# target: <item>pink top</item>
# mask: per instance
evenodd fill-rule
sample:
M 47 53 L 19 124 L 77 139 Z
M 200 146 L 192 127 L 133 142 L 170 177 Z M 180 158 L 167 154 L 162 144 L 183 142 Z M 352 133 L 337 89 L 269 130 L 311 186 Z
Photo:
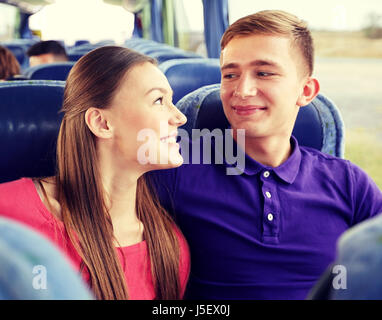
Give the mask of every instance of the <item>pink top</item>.
M 54 242 L 69 258 L 75 269 L 80 270 L 81 259 L 71 243 L 67 234 L 64 230 L 64 226 L 62 222 L 55 218 L 53 214 L 49 211 L 41 200 L 41 199 L 31 178 L 24 178 L 14 181 L 0 184 L 0 216 L 6 216 L 30 226 L 46 236 Z M 146 241 L 144 240 L 136 244 L 125 247 L 118 247 L 117 250 L 126 278 L 129 296 L 130 299 L 135 300 L 152 299 L 155 297 L 150 265 Z M 183 295 L 186 286 L 190 269 L 190 258 L 188 246 L 184 238 L 177 228 L 176 233 L 178 237 L 180 250 L 180 277 L 182 292 Z M 86 282 L 89 280 L 89 274 L 83 271 L 83 276 Z M 126 260 L 123 261 L 122 251 Z

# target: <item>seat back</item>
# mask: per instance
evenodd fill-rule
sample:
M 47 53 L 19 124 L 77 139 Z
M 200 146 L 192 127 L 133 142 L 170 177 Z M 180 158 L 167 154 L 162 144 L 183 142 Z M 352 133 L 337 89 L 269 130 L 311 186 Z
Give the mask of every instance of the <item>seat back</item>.
M 91 42 L 88 40 L 76 40 L 74 44 L 74 47 L 79 46 L 86 44 L 88 44 Z
M 33 67 L 27 69 L 24 73 L 29 79 L 36 80 L 56 80 L 65 81 L 71 69 L 75 63 L 74 61 L 70 61 L 66 62 L 59 62 L 44 64 L 37 65 Z
M 328 154 L 343 158 L 344 156 L 344 124 L 339 111 L 335 104 L 323 95 L 319 94 L 309 105 L 300 108 L 292 134 L 296 137 L 300 145 L 314 148 Z M 225 116 L 220 97 L 220 84 L 216 84 L 203 87 L 197 90 L 192 92 L 180 100 L 177 104 L 178 109 L 186 115 L 188 122 L 181 128 L 186 129 L 190 137 L 193 129 L 201 129 L 206 128 L 212 131 L 213 129 L 218 128 L 223 130 L 229 127 L 229 123 Z
M 2 45 L 8 48 L 16 58 L 19 63 L 21 69 L 24 69 L 28 67 L 29 65 L 29 59 L 26 53 L 28 48 L 23 44 L 1 43 L 0 45 Z
M 220 83 L 221 75 L 220 71 L 219 60 L 217 59 L 198 58 L 194 59 L 175 59 L 166 61 L 159 65 L 159 67 L 166 76 L 174 92 L 173 99 L 173 103 L 176 104 L 182 97 L 195 90 L 206 85 Z
M 174 59 L 183 59 L 198 58 L 202 58 L 202 56 L 192 52 L 182 51 L 176 50 L 160 49 L 162 50 L 157 50 L 148 54 L 151 57 L 157 60 L 159 64 L 160 64 L 166 61 Z
M 0 182 L 4 182 L 13 180 L 23 177 L 28 177 L 49 176 L 54 174 L 55 162 L 55 151 L 56 141 L 62 117 L 59 111 L 62 105 L 63 92 L 65 83 L 62 81 L 52 81 L 33 80 L 29 81 L 20 81 L 4 82 L 0 83 L 0 148 L 2 151 L 0 158 Z
M 74 62 L 78 61 L 83 55 L 86 55 L 83 53 L 68 53 L 68 60 Z

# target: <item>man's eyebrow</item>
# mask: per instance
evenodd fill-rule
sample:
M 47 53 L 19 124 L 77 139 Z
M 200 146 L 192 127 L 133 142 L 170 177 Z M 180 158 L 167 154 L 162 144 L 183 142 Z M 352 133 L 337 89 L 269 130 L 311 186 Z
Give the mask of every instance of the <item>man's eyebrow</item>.
M 281 66 L 277 63 L 271 60 L 268 60 L 262 59 L 260 60 L 255 60 L 249 63 L 251 64 L 248 65 L 253 66 L 271 66 L 279 68 L 281 68 Z M 232 69 L 239 68 L 239 63 L 236 63 L 232 62 L 234 63 L 229 63 L 224 65 L 221 67 L 221 71 L 223 71 L 227 69 Z
M 251 62 L 250 65 L 253 66 L 269 66 L 280 67 L 280 65 L 274 61 L 270 60 L 266 60 L 262 59 L 263 60 L 256 60 Z
M 151 93 L 153 91 L 157 90 L 163 93 L 164 94 L 171 93 L 169 94 L 173 95 L 173 90 L 168 91 L 168 90 L 162 87 L 154 87 L 150 89 L 146 92 L 145 96 L 146 95 L 147 95 Z
M 234 69 L 239 67 L 239 64 L 235 63 L 230 63 L 223 65 L 221 68 L 222 71 L 226 69 Z

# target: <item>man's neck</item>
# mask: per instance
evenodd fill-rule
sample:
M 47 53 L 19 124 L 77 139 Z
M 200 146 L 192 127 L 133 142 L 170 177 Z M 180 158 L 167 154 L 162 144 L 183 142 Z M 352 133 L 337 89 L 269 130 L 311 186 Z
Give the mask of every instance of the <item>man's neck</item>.
M 246 136 L 244 149 L 246 154 L 258 162 L 266 166 L 274 167 L 278 167 L 288 159 L 292 151 L 292 149 L 289 136 L 277 136 L 267 137 L 253 138 Z M 236 136 L 234 141 L 237 141 Z M 244 147 L 240 146 L 242 148 Z

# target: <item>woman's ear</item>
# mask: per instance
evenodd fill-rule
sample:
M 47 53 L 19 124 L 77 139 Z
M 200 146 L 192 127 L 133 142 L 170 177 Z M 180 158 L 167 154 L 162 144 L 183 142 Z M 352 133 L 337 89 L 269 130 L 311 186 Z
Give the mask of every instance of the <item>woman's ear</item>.
M 319 93 L 320 87 L 318 80 L 314 78 L 310 77 L 309 77 L 304 86 L 302 92 L 297 101 L 297 105 L 301 106 L 305 106 L 309 104 L 317 95 Z
M 85 113 L 85 121 L 88 127 L 93 134 L 98 137 L 101 138 L 107 139 L 112 137 L 112 133 L 113 133 L 112 129 L 108 124 L 108 122 L 102 109 L 94 108 L 95 107 L 90 107 Z

